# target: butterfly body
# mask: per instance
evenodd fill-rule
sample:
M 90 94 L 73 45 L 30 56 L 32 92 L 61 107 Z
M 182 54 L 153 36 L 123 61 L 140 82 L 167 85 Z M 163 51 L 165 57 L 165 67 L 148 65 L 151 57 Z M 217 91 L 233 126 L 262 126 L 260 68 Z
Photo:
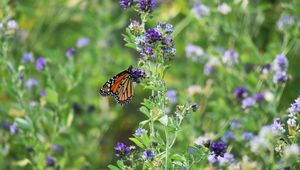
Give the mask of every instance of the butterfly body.
M 102 87 L 99 92 L 101 96 L 112 96 L 116 99 L 117 103 L 122 104 L 126 104 L 131 100 L 134 95 L 133 87 L 134 75 L 132 71 L 132 66 L 130 66 L 127 70 L 123 71 L 107 81 Z

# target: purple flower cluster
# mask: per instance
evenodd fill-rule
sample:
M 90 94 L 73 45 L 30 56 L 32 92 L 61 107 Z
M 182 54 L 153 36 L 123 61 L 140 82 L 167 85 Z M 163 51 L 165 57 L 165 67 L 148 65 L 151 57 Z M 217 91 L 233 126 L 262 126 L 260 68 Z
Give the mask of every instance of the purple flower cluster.
M 136 134 L 139 138 L 145 131 L 146 133 L 146 130 L 142 128 L 138 128 L 135 132 L 135 136 Z
M 2 123 L 1 121 L 2 128 L 5 130 L 10 132 L 10 134 L 15 134 L 16 133 L 20 130 L 15 123 L 12 124 L 8 122 L 4 121 Z
M 165 60 L 168 60 L 175 56 L 176 52 L 176 51 L 172 37 L 173 28 L 171 24 L 161 23 L 154 28 L 146 30 L 145 35 L 141 35 L 136 37 L 135 40 L 135 44 L 137 45 L 137 49 L 140 53 L 143 58 L 145 59 L 149 58 L 150 59 L 154 59 L 156 58 L 156 54 L 162 52 L 162 55 Z M 157 50 L 160 49 L 162 50 Z
M 54 167 L 55 165 L 55 158 L 50 156 L 48 157 L 46 157 L 45 162 L 46 166 L 50 167 Z
M 138 4 L 138 8 L 139 8 L 141 12 L 146 12 L 144 13 L 148 12 L 148 13 L 152 12 L 155 7 L 156 4 L 156 0 L 139 0 Z
M 279 134 L 286 132 L 285 131 L 285 130 L 282 125 L 282 121 L 278 118 L 276 118 L 273 122 L 272 126 L 271 124 L 271 129 L 275 132 Z
M 242 102 L 242 108 L 246 111 L 244 112 L 248 112 L 250 107 L 253 107 L 254 106 L 256 102 L 255 99 L 252 98 L 252 97 L 249 97 L 245 98 Z
M 139 22 L 140 21 L 132 20 L 131 21 L 131 22 L 128 27 L 128 29 L 131 33 L 132 34 L 136 36 L 142 35 L 140 34 L 143 32 L 143 28 Z
M 43 57 L 41 57 L 37 59 L 36 62 L 36 70 L 39 71 L 43 70 L 46 65 L 46 59 Z
M 146 36 L 146 40 L 149 44 L 153 44 L 154 42 L 154 44 L 158 41 L 162 39 L 162 35 L 158 30 L 154 28 L 155 29 L 148 29 L 145 34 Z
M 225 152 L 227 151 L 227 146 L 222 142 L 221 141 L 215 142 L 209 140 L 208 143 L 208 147 L 212 153 L 208 156 L 208 160 L 210 164 L 223 166 L 224 165 L 233 163 L 234 159 L 233 155 L 229 153 Z
M 153 150 L 148 149 L 144 151 L 142 157 L 144 160 L 153 160 L 155 156 L 155 154 Z
M 249 132 L 247 132 L 247 131 L 242 134 L 242 139 L 245 140 L 249 141 L 253 139 L 254 137 L 253 133 Z
M 281 54 L 279 54 L 279 56 L 278 54 L 274 60 L 273 65 L 273 67 L 272 67 L 275 73 L 274 72 L 273 81 L 275 84 L 282 84 L 286 82 L 288 78 L 287 77 L 286 70 L 287 72 L 288 66 L 288 61 L 285 55 Z
M 154 9 L 156 5 L 156 0 L 138 0 L 138 1 L 136 5 L 140 12 L 143 13 L 151 13 Z M 133 0 L 119 0 L 119 2 L 120 6 L 124 9 L 128 9 L 129 7 L 133 6 L 135 1 Z
M 140 79 L 144 79 L 146 76 L 145 72 L 143 70 L 136 68 L 130 68 L 129 70 L 131 73 L 133 81 L 137 83 L 140 83 Z
M 238 58 L 239 56 L 237 52 L 233 49 L 228 49 L 230 50 L 225 51 L 224 55 L 222 57 L 224 63 L 229 66 L 233 66 L 233 65 L 238 63 Z
M 177 102 L 178 100 L 177 94 L 176 90 L 168 90 L 166 93 L 166 95 L 170 103 L 173 104 Z
M 278 29 L 282 31 L 287 27 L 289 27 L 297 24 L 298 20 L 297 16 L 288 15 L 285 15 L 281 16 L 277 23 L 277 25 Z
M 119 2 L 121 6 L 123 9 L 127 9 L 129 7 L 133 4 L 134 0 L 120 0 Z
M 235 88 L 233 94 L 234 92 L 234 97 L 239 101 L 245 98 L 248 94 L 248 90 L 244 87 L 237 87 Z
M 25 63 L 33 63 L 34 62 L 34 58 L 32 53 L 31 52 L 27 52 L 23 54 L 22 61 L 20 62 Z
M 234 133 L 231 131 L 226 132 L 225 134 L 223 134 L 221 138 L 223 142 L 228 143 L 232 141 L 235 141 L 236 139 Z
M 208 7 L 201 3 L 197 3 L 193 6 L 192 11 L 196 17 L 198 19 L 204 18 L 203 17 L 208 15 L 210 11 Z
M 116 153 L 116 156 L 119 157 L 124 157 L 130 155 L 130 148 L 126 145 L 124 143 L 118 142 L 116 146 L 115 145 L 114 149 Z
M 299 129 L 299 125 L 297 123 L 297 114 L 299 114 L 300 110 L 300 95 L 294 102 L 294 104 L 293 102 L 288 110 L 289 112 L 287 123 L 289 126 L 290 127 L 291 127 L 297 130 Z
M 216 142 L 211 141 L 210 148 L 211 151 L 217 156 L 222 156 L 220 157 L 224 156 L 224 153 L 226 153 L 227 147 L 224 143 L 220 141 Z
M 241 102 L 241 107 L 245 110 L 243 111 L 247 112 L 250 110 L 248 109 L 252 107 L 256 104 L 259 104 L 263 102 L 265 98 L 264 97 L 263 93 L 257 93 L 252 96 L 249 96 L 250 92 L 244 87 L 236 87 L 234 90 L 233 94 L 235 98 L 236 98 L 238 102 Z
M 90 41 L 90 39 L 86 37 L 81 37 L 77 40 L 76 45 L 77 48 L 82 48 L 88 45 Z
M 68 49 L 65 53 L 65 56 L 68 57 L 70 57 L 76 54 L 76 52 L 74 48 L 72 48 Z
M 29 89 L 33 88 L 38 87 L 38 82 L 35 78 L 31 78 L 28 80 L 27 81 L 25 84 L 25 88 L 27 89 Z

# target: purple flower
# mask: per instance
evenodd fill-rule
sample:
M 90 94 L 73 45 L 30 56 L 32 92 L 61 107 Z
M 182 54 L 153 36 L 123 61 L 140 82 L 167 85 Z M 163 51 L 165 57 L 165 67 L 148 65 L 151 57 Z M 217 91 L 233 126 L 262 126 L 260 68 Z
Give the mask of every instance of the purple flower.
M 254 95 L 255 100 L 258 104 L 259 103 L 263 102 L 264 98 L 264 95 L 262 93 L 258 93 Z
M 297 16 L 286 15 L 282 15 L 284 16 L 281 16 L 277 23 L 278 29 L 282 31 L 284 30 L 284 28 L 289 26 L 296 25 L 298 21 L 298 20 Z
M 225 52 L 222 59 L 223 59 L 223 62 L 229 66 L 231 66 L 238 63 L 238 53 L 232 49 L 230 49 L 226 51 Z
M 54 144 L 52 145 L 52 149 L 54 152 L 58 152 L 59 153 L 64 151 L 64 147 L 60 145 L 56 144 Z
M 46 157 L 45 162 L 46 162 L 46 166 L 50 167 L 54 167 L 55 165 L 55 161 L 54 157 L 49 156 L 51 157 Z
M 215 164 L 219 161 L 218 160 L 216 155 L 213 154 L 208 156 L 208 160 L 210 164 Z
M 9 128 L 10 134 L 14 134 L 19 131 L 19 129 L 15 123 L 9 126 Z
M 171 104 L 173 104 L 177 102 L 178 101 L 177 94 L 176 90 L 168 90 L 166 93 L 166 95 Z
M 34 58 L 32 53 L 30 52 L 26 52 L 25 54 L 24 52 L 22 59 L 22 63 L 30 63 L 34 62 Z
M 282 121 L 278 118 L 276 118 L 273 122 L 272 126 L 271 124 L 271 129 L 275 132 L 280 134 L 285 132 L 285 130 L 282 125 Z
M 46 59 L 43 57 L 41 57 L 37 59 L 36 62 L 36 70 L 39 71 L 43 70 L 46 65 Z
M 256 102 L 255 101 L 252 97 L 249 97 L 245 98 L 242 102 L 242 108 L 246 111 L 244 112 L 248 112 L 250 107 L 253 107 L 254 106 Z
M 248 90 L 244 87 L 236 87 L 234 90 L 234 95 L 237 100 L 241 100 L 247 96 L 248 94 Z
M 7 23 L 7 28 L 13 30 L 17 30 L 19 27 L 18 23 L 14 20 L 9 20 Z
M 122 8 L 125 9 L 126 9 L 132 5 L 134 1 L 132 0 L 120 0 L 119 2 Z
M 3 129 L 7 131 L 11 130 L 10 129 L 10 125 L 12 125 L 10 123 L 6 121 L 2 121 L 1 124 Z
M 185 51 L 187 58 L 189 58 L 195 62 L 200 62 L 202 59 L 203 61 L 204 55 L 205 54 L 203 49 L 199 46 L 193 45 L 194 44 L 189 44 L 185 47 Z
M 235 160 L 233 155 L 229 153 L 225 153 L 224 156 L 225 157 L 218 157 L 218 162 L 220 166 L 229 165 L 227 164 L 232 164 L 234 161 Z
M 72 56 L 76 54 L 76 52 L 74 48 L 72 48 L 68 49 L 65 53 L 65 56 L 68 57 Z
M 199 104 L 195 102 L 191 107 L 194 112 L 196 112 L 199 107 Z
M 116 146 L 115 145 L 114 149 L 116 153 L 117 158 L 118 157 L 122 157 L 130 155 L 130 148 L 126 145 L 124 143 L 118 142 Z
M 272 67 L 272 65 L 270 64 L 266 64 L 262 66 L 261 71 L 262 74 L 266 74 L 269 73 Z
M 286 82 L 288 78 L 287 77 L 286 73 L 284 72 L 276 72 L 273 77 L 273 82 L 276 84 L 282 84 Z
M 278 54 L 274 60 L 273 65 L 273 70 L 276 72 L 286 72 L 288 67 L 288 61 L 285 55 L 281 54 L 279 54 L 279 56 Z
M 36 79 L 32 78 L 30 78 L 25 84 L 25 88 L 28 89 L 35 87 L 38 87 L 38 81 Z
M 146 45 L 143 52 L 145 55 L 151 57 L 149 58 L 154 58 L 154 56 L 153 49 L 148 45 Z
M 145 131 L 146 133 L 146 130 L 142 128 L 138 128 L 135 132 L 135 133 L 139 138 Z
M 196 150 L 192 147 L 190 147 L 189 150 L 189 154 L 193 154 L 195 151 Z
M 296 116 L 297 113 L 300 112 L 300 95 L 295 101 L 295 102 L 291 104 L 290 108 L 288 110 L 291 115 Z
M 133 20 L 131 20 L 131 22 L 129 26 L 128 27 L 128 28 L 133 35 L 137 36 L 141 35 L 142 31 L 143 33 L 143 28 L 140 24 L 139 21 Z
M 129 71 L 130 71 L 134 82 L 139 83 L 140 83 L 140 79 L 144 79 L 146 76 L 145 72 L 143 70 L 136 68 L 131 68 L 130 66 Z
M 240 126 L 240 124 L 241 124 L 239 120 L 233 120 L 230 125 L 230 129 L 233 129 L 231 130 L 238 128 L 236 127 Z
M 171 24 L 165 23 L 159 23 L 156 27 L 156 29 L 161 31 L 161 32 L 165 34 L 170 35 L 173 33 L 173 26 Z
M 249 141 L 253 139 L 254 137 L 253 133 L 249 132 L 247 132 L 247 131 L 242 134 L 242 139 L 245 140 Z
M 225 132 L 227 133 L 223 134 L 221 138 L 223 142 L 227 143 L 231 141 L 235 141 L 235 136 L 233 132 L 232 131 L 228 131 L 230 132 Z
M 153 151 L 149 149 L 148 149 L 144 151 L 142 157 L 144 160 L 153 160 L 155 156 L 155 155 L 154 151 Z
M 46 96 L 46 91 L 44 90 L 43 89 L 40 93 L 41 98 L 42 97 Z
M 223 3 L 219 5 L 218 8 L 217 8 L 220 13 L 224 15 L 229 14 L 227 13 L 231 12 L 231 8 L 227 3 Z
M 150 12 L 148 13 L 152 12 L 155 7 L 156 3 L 155 0 L 139 0 L 138 4 L 138 8 L 139 8 L 141 12 Z
M 209 75 L 214 74 L 216 71 L 216 67 L 220 65 L 220 62 L 218 58 L 216 57 L 210 57 L 207 63 L 205 64 L 204 69 L 204 74 Z
M 161 32 L 160 34 L 157 30 L 158 29 L 148 29 L 145 34 L 146 36 L 146 40 L 149 41 L 147 42 L 151 44 L 156 42 L 157 41 L 161 40 L 162 38 Z
M 90 41 L 91 40 L 87 37 L 81 37 L 77 40 L 76 45 L 77 48 L 82 48 L 88 45 Z
M 217 156 L 221 156 L 222 157 L 226 151 L 227 147 L 223 142 L 219 141 L 220 142 L 212 142 L 210 146 L 210 150 Z
M 208 7 L 201 3 L 197 3 L 193 6 L 192 11 L 196 17 L 196 18 L 200 19 L 209 14 L 210 11 Z

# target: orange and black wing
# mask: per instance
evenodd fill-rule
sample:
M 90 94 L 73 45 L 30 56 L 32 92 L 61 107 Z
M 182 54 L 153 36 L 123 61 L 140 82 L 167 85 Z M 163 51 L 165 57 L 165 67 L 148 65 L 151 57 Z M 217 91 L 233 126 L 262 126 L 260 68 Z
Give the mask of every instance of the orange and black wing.
M 114 96 L 118 95 L 119 87 L 125 79 L 130 78 L 131 74 L 131 73 L 126 70 L 118 74 L 106 82 L 102 87 L 99 92 L 102 96 Z
M 129 75 L 129 77 L 123 80 L 122 82 L 119 86 L 118 93 L 115 97 L 115 98 L 117 102 L 117 103 L 122 104 L 126 104 L 131 100 L 134 95 L 133 86 L 133 82 L 131 77 Z

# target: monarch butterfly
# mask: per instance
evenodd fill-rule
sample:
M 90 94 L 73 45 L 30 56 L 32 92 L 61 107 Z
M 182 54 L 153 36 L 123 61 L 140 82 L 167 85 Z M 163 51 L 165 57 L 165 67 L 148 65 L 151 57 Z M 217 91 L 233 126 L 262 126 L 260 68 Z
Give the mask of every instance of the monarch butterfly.
M 145 73 L 141 70 L 136 68 L 132 68 L 132 66 L 131 65 L 128 69 L 121 72 L 110 79 L 100 88 L 100 95 L 105 96 L 113 96 L 117 102 L 117 103 L 122 104 L 126 104 L 131 100 L 134 95 L 133 84 L 133 82 L 139 83 L 139 79 L 141 78 L 145 78 Z

